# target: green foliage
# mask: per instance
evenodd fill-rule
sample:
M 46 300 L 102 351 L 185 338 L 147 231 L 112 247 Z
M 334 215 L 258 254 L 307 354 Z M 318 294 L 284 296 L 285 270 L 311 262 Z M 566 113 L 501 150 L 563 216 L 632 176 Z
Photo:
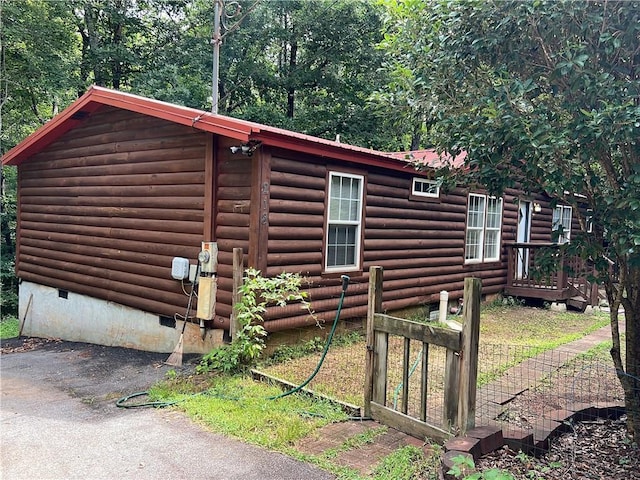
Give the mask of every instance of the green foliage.
M 476 180 L 495 194 L 517 185 L 529 192 L 543 189 L 553 198 L 577 207 L 581 202 L 594 211 L 596 233 L 575 238 L 574 248 L 586 257 L 600 258 L 603 237 L 615 260 L 632 260 L 635 265 L 640 262 L 636 246 L 640 244 L 640 202 L 637 195 L 640 185 L 640 149 L 636 141 L 640 136 L 640 64 L 636 57 L 640 15 L 637 2 L 616 2 L 605 7 L 597 2 L 546 1 L 430 2 L 423 0 L 409 0 L 396 4 L 388 1 L 387 35 L 383 46 L 395 59 L 398 69 L 409 69 L 412 76 L 425 85 L 415 107 L 426 115 L 431 126 L 431 139 L 440 151 L 452 153 L 467 151 L 465 182 Z M 584 230 L 586 220 L 578 207 L 573 210 Z M 574 192 L 586 196 L 579 199 Z
M 490 469 L 483 472 L 474 472 L 475 466 L 473 459 L 465 456 L 460 455 L 452 458 L 454 464 L 447 474 L 452 475 L 456 478 L 467 480 L 513 480 L 515 477 L 508 472 L 497 469 Z
M 430 446 L 433 452 L 428 456 L 423 449 L 413 446 L 406 446 L 401 448 L 384 458 L 376 467 L 373 473 L 373 477 L 377 480 L 398 480 L 427 479 L 438 479 L 437 473 L 441 459 L 440 449 L 437 445 Z
M 19 333 L 19 322 L 18 318 L 11 316 L 4 316 L 0 321 L 0 339 L 4 339 L 13 338 L 17 337 Z
M 2 174 L 3 185 L 0 215 L 0 310 L 2 313 L 2 317 L 9 315 L 17 316 L 18 312 L 18 283 L 15 274 L 15 241 L 16 219 L 16 171 L 15 167 L 3 167 Z
M 305 342 L 292 345 L 284 345 L 276 348 L 264 363 L 267 365 L 271 365 L 289 361 L 304 357 L 308 355 L 323 351 L 326 343 L 326 339 L 319 337 L 315 337 Z M 347 334 L 335 335 L 332 342 L 332 347 L 336 347 L 352 345 L 361 342 L 363 338 L 363 333 L 354 331 Z
M 240 300 L 234 307 L 235 313 L 239 328 L 231 344 L 216 348 L 205 355 L 197 369 L 201 373 L 216 370 L 226 373 L 235 372 L 254 365 L 265 346 L 264 341 L 267 333 L 263 325 L 264 320 L 263 315 L 267 310 L 267 306 L 275 306 L 284 307 L 289 304 L 296 303 L 313 317 L 310 303 L 306 299 L 308 294 L 300 289 L 303 279 L 300 275 L 284 272 L 274 278 L 264 278 L 259 271 L 249 267 L 245 272 L 244 282 L 240 288 Z
M 277 348 L 274 351 L 269 357 L 265 363 L 270 364 L 275 364 L 292 360 L 306 356 L 315 353 L 320 352 L 323 350 L 325 342 L 321 337 L 315 337 L 301 344 L 289 345 L 284 345 Z
M 0 154 L 6 151 L 48 120 L 75 97 L 78 89 L 78 80 L 75 70 L 80 55 L 78 39 L 74 34 L 73 18 L 66 3 L 41 0 L 3 0 L 0 6 L 0 32 L 2 48 L 0 79 L 3 87 L 0 91 L 0 107 L 2 111 L 2 125 L 0 129 Z
M 297 440 L 309 434 L 316 429 L 329 423 L 346 419 L 346 415 L 337 407 L 326 402 L 301 395 L 293 395 L 277 400 L 267 399 L 278 394 L 280 388 L 256 381 L 244 376 L 222 376 L 218 375 L 199 382 L 191 377 L 180 377 L 157 385 L 150 392 L 152 400 L 179 401 L 177 407 L 187 412 L 191 417 L 223 434 L 230 435 L 251 443 L 278 450 L 286 450 Z
M 223 114 L 332 139 L 339 133 L 342 141 L 367 146 L 390 149 L 395 142 L 381 122 L 388 114 L 368 106 L 369 93 L 385 82 L 386 74 L 381 68 L 383 53 L 374 48 L 381 38 L 380 6 L 371 2 L 320 0 L 314 2 L 283 0 L 256 3 L 252 0 L 240 0 L 241 14 L 223 22 L 223 42 L 220 50 L 219 111 Z M 183 0 L 176 2 L 179 13 L 169 10 L 168 14 L 177 20 L 179 28 L 170 29 L 168 25 L 152 31 L 159 40 L 154 41 L 143 35 L 144 40 L 153 42 L 154 55 L 130 75 L 130 87 L 133 91 L 156 98 L 202 109 L 211 109 L 212 25 L 214 2 L 199 0 Z M 154 24 L 161 24 L 162 17 L 157 17 Z
M 447 175 L 462 184 L 480 184 L 496 195 L 514 187 L 529 193 L 545 192 L 552 202 L 570 205 L 581 232 L 573 232 L 570 243 L 561 246 L 561 253 L 569 257 L 576 255 L 594 263 L 599 274 L 597 279 L 604 284 L 611 309 L 611 323 L 618 323 L 618 306 L 623 305 L 627 325 L 640 326 L 640 132 L 640 62 L 638 58 L 638 38 L 640 34 L 640 2 L 602 2 L 493 0 L 466 2 L 408 0 L 384 2 L 389 12 L 384 48 L 395 61 L 394 69 L 408 68 L 415 83 L 422 85 L 414 107 L 425 114 L 429 129 L 429 138 L 439 152 L 455 155 L 466 151 L 465 167 Z M 624 365 L 619 355 L 619 337 L 614 334 L 613 358 L 616 368 L 628 374 L 620 377 L 626 396 L 631 434 L 640 435 L 640 415 L 636 388 L 629 379 L 640 376 L 640 335 L 627 335 L 628 356 Z M 557 258 L 550 254 L 542 264 L 539 273 L 544 276 L 554 269 Z M 587 233 L 587 210 L 593 221 L 593 232 Z

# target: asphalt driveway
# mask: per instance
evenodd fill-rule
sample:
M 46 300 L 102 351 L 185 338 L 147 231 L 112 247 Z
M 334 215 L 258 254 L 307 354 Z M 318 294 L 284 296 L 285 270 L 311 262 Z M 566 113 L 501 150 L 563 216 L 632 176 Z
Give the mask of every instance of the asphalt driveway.
M 330 474 L 281 454 L 243 443 L 205 430 L 178 412 L 165 409 L 119 409 L 114 402 L 122 396 L 147 389 L 156 381 L 162 379 L 169 368 L 161 363 L 168 355 L 76 343 L 27 341 L 35 344 L 35 348 L 22 351 L 23 339 L 1 343 L 3 352 L 0 356 L 0 477 L 10 479 L 127 479 L 296 479 L 329 479 L 334 477 Z

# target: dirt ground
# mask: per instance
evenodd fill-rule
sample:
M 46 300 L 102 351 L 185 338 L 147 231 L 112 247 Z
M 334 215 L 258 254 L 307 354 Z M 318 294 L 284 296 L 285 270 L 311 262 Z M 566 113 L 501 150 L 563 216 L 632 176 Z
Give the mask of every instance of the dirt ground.
M 625 416 L 620 419 L 610 420 L 599 419 L 570 425 L 570 431 L 551 441 L 549 452 L 539 458 L 524 456 L 506 447 L 480 459 L 476 464 L 482 470 L 497 468 L 509 471 L 517 480 L 534 479 L 559 480 L 581 480 L 590 479 L 627 480 L 640 479 L 640 449 L 629 441 L 626 435 Z

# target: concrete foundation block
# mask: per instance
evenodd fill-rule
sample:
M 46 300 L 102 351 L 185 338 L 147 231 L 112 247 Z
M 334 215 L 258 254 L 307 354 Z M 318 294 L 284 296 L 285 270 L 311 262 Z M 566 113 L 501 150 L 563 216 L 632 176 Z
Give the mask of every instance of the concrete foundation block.
M 552 311 L 559 312 L 566 312 L 567 308 L 566 303 L 558 302 L 552 302 L 550 306 L 550 310 Z

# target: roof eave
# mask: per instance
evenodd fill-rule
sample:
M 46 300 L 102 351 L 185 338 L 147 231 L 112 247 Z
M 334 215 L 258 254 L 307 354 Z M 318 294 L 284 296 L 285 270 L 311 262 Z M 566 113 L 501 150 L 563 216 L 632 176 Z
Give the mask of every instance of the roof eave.
M 251 140 L 261 142 L 266 146 L 299 152 L 319 157 L 328 158 L 366 165 L 370 167 L 377 167 L 389 170 L 401 171 L 405 173 L 409 171 L 421 176 L 420 172 L 416 172 L 412 165 L 405 161 L 396 159 L 384 153 L 332 142 L 320 143 L 302 138 L 280 136 L 268 131 L 260 131 L 251 135 Z
M 249 125 L 241 125 L 222 116 L 211 114 L 198 110 L 157 101 L 100 87 L 91 86 L 86 93 L 64 110 L 26 138 L 3 156 L 2 165 L 19 165 L 33 155 L 55 141 L 65 133 L 74 128 L 99 108 L 104 105 L 120 108 L 142 114 L 148 115 L 208 132 L 227 136 L 240 141 L 248 141 L 253 130 Z
M 65 133 L 78 125 L 99 108 L 104 105 L 122 109 L 172 122 L 210 133 L 225 136 L 240 142 L 258 141 L 267 146 L 290 150 L 317 156 L 404 172 L 415 171 L 411 164 L 386 153 L 331 141 L 203 111 L 92 85 L 87 92 L 63 111 L 29 136 L 6 154 L 2 160 L 2 165 L 18 165 L 55 141 Z

